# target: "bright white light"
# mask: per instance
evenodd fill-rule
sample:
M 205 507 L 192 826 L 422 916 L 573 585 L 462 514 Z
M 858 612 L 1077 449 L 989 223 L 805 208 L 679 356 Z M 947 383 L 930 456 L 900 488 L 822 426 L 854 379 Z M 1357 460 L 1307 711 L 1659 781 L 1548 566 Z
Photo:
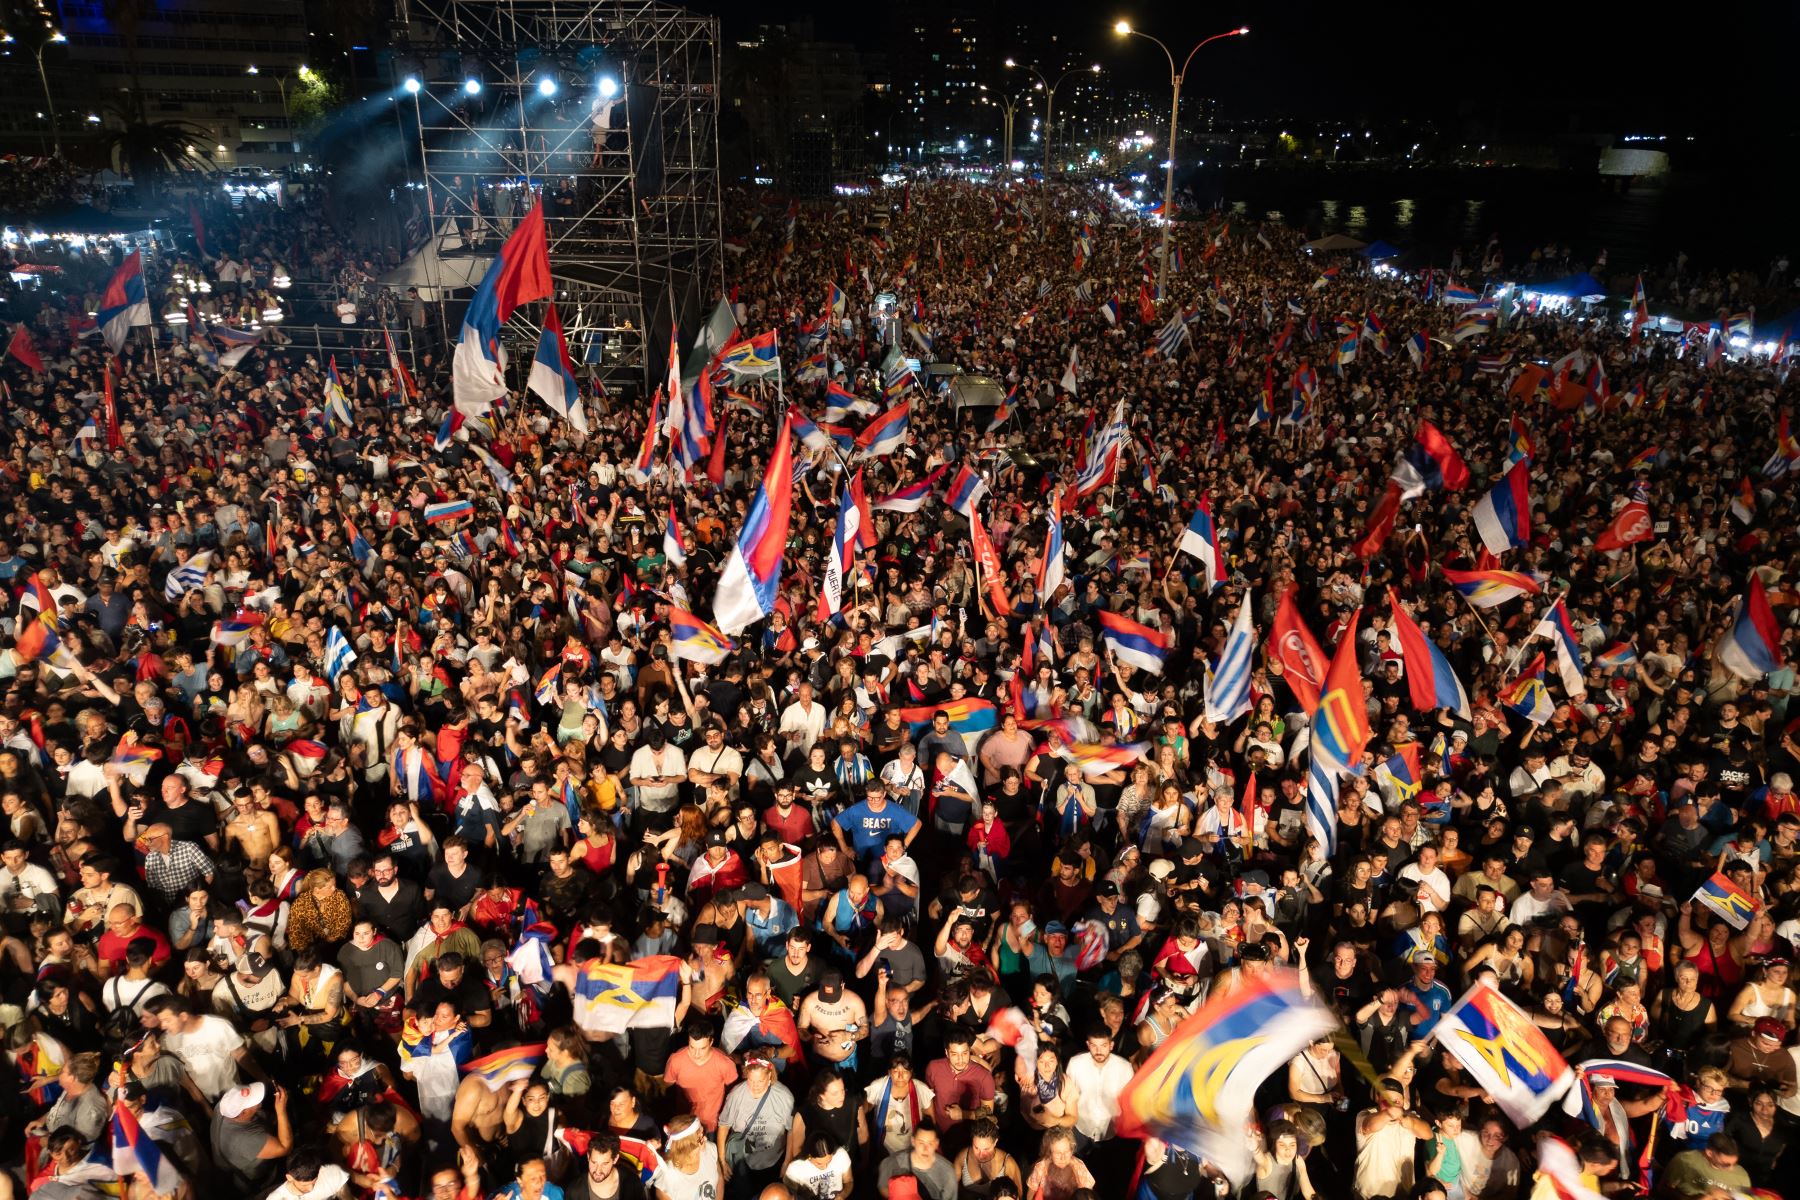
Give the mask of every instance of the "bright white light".
M 619 86 L 616 80 L 608 76 L 602 76 L 599 82 L 599 92 L 602 98 L 610 99 L 618 94 Z
M 1128 36 L 1132 31 L 1131 25 L 1126 20 L 1121 20 L 1115 23 L 1114 29 L 1115 33 L 1121 36 Z
M 472 77 L 465 80 L 463 88 L 466 94 L 473 95 L 478 94 L 482 89 L 481 81 Z
M 98 124 L 102 121 L 98 114 L 89 113 L 86 118 L 87 123 L 94 124 Z
M 54 33 L 50 40 L 53 43 L 62 44 L 68 41 L 66 35 L 61 32 Z
M 403 81 L 403 88 L 408 94 L 417 95 L 421 90 L 422 85 L 419 79 L 415 77 L 409 76 Z
M 546 77 L 539 80 L 537 87 L 539 94 L 545 97 L 553 96 L 557 91 L 558 86 L 555 80 L 549 77 Z
M 258 68 L 253 64 L 247 67 L 247 74 L 254 75 L 260 74 Z

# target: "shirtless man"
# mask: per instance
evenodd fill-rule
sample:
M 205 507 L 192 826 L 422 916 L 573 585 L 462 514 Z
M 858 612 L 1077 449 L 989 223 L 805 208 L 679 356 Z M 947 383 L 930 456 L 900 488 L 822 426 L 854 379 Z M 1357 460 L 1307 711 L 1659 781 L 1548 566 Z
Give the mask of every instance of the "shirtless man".
M 451 1122 L 452 1136 L 458 1145 L 480 1150 L 495 1139 L 502 1123 L 506 1091 L 493 1091 L 479 1076 L 472 1075 L 462 1079 L 455 1092 Z
M 276 847 L 281 844 L 280 824 L 274 813 L 258 807 L 253 796 L 246 788 L 233 795 L 233 813 L 224 831 L 225 846 L 237 845 L 251 870 L 260 872 L 266 870 L 267 861 Z
M 810 1041 L 813 1054 L 823 1063 L 851 1071 L 856 1068 L 859 1043 L 869 1037 L 870 1029 L 866 1007 L 861 998 L 845 989 L 841 972 L 832 968 L 821 975 L 818 990 L 803 1000 L 797 1022 L 800 1033 Z
M 693 951 L 684 964 L 683 975 L 692 985 L 691 998 L 693 1006 L 703 1012 L 713 1013 L 717 1010 L 737 968 L 731 948 L 722 943 L 718 927 L 703 922 L 697 924 L 692 936 Z

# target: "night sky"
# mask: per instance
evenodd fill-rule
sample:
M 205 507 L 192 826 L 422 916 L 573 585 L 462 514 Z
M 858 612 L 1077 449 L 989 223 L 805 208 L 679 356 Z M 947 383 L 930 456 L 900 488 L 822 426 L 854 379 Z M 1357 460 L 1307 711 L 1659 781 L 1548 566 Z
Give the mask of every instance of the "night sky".
M 1136 39 L 1122 46 L 1110 27 L 1121 16 L 1166 41 L 1180 58 L 1200 37 L 1245 23 L 1254 29 L 1250 39 L 1214 44 L 1198 57 L 1190 81 L 1243 115 L 1454 119 L 1460 114 L 1506 108 L 1509 126 L 1690 134 L 1734 141 L 1790 137 L 1797 105 L 1791 85 L 1800 44 L 1800 5 L 1771 3 L 1670 7 L 1577 0 L 1573 3 L 1326 4 L 1318 0 L 1285 0 L 1272 4 L 1189 5 L 1153 0 L 1032 0 L 1034 21 L 1057 28 L 1072 45 L 1086 44 L 1108 69 L 1145 87 L 1166 87 L 1167 64 L 1153 46 Z M 760 22 L 810 15 L 821 36 L 878 49 L 887 26 L 863 6 L 820 0 L 694 0 L 694 7 L 723 14 L 729 35 Z

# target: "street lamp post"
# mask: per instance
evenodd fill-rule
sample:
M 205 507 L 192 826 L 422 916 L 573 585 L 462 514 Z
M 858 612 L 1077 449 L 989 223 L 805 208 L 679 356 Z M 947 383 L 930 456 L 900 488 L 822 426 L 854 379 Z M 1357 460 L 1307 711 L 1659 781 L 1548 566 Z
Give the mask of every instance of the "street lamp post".
M 57 31 L 47 40 L 39 44 L 35 52 L 36 63 L 46 102 L 46 110 L 50 122 L 55 157 L 61 156 L 60 131 L 43 57 L 44 51 L 48 45 L 65 43 L 67 39 L 63 33 Z
M 1084 67 L 1070 68 L 1052 84 L 1035 65 L 1022 65 L 1009 57 L 1004 64 L 1008 68 L 1022 68 L 1037 76 L 1046 93 L 1045 118 L 1045 144 L 1043 164 L 1044 172 L 1047 178 L 1051 171 L 1053 135 L 1053 109 L 1055 90 L 1071 76 L 1086 73 L 1098 74 L 1102 68 L 1097 63 Z
M 298 148 L 292 133 L 292 118 L 285 89 L 286 75 L 276 74 L 272 76 L 277 84 L 284 120 L 289 126 L 287 132 L 291 151 Z M 310 78 L 311 74 L 309 67 L 303 64 L 297 68 L 297 75 L 303 80 Z M 253 76 L 260 76 L 259 67 L 253 64 L 247 67 L 246 73 Z
M 1162 49 L 1169 62 L 1171 74 L 1172 98 L 1163 208 L 1163 227 L 1159 253 L 1158 290 L 1166 290 L 1171 226 L 1173 219 L 1173 188 L 1181 87 L 1188 67 L 1200 48 L 1216 40 L 1249 34 L 1249 26 L 1244 26 L 1207 37 L 1195 45 L 1178 69 L 1169 47 L 1158 38 L 1135 29 L 1128 22 L 1121 20 L 1114 27 L 1116 34 L 1122 37 L 1136 36 L 1152 42 Z
M 1025 96 L 1016 97 L 1003 95 L 998 102 L 1002 108 L 1003 126 L 1003 158 L 1009 169 L 1014 156 L 1014 133 L 1016 116 Z

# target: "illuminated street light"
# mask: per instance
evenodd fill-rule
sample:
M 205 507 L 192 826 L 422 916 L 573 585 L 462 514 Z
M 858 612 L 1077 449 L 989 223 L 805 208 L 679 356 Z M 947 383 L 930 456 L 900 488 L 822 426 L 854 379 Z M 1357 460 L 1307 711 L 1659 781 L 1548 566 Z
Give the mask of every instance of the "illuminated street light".
M 1122 37 L 1136 36 L 1153 42 L 1164 51 L 1171 69 L 1172 97 L 1168 153 L 1162 214 L 1164 222 L 1161 241 L 1157 282 L 1159 290 L 1166 288 L 1173 206 L 1174 167 L 1181 87 L 1187 68 L 1200 48 L 1214 41 L 1248 34 L 1249 26 L 1243 26 L 1204 38 L 1194 46 L 1180 68 L 1176 67 L 1172 51 L 1159 39 L 1134 29 L 1127 20 L 1119 20 L 1114 27 L 1115 33 Z

